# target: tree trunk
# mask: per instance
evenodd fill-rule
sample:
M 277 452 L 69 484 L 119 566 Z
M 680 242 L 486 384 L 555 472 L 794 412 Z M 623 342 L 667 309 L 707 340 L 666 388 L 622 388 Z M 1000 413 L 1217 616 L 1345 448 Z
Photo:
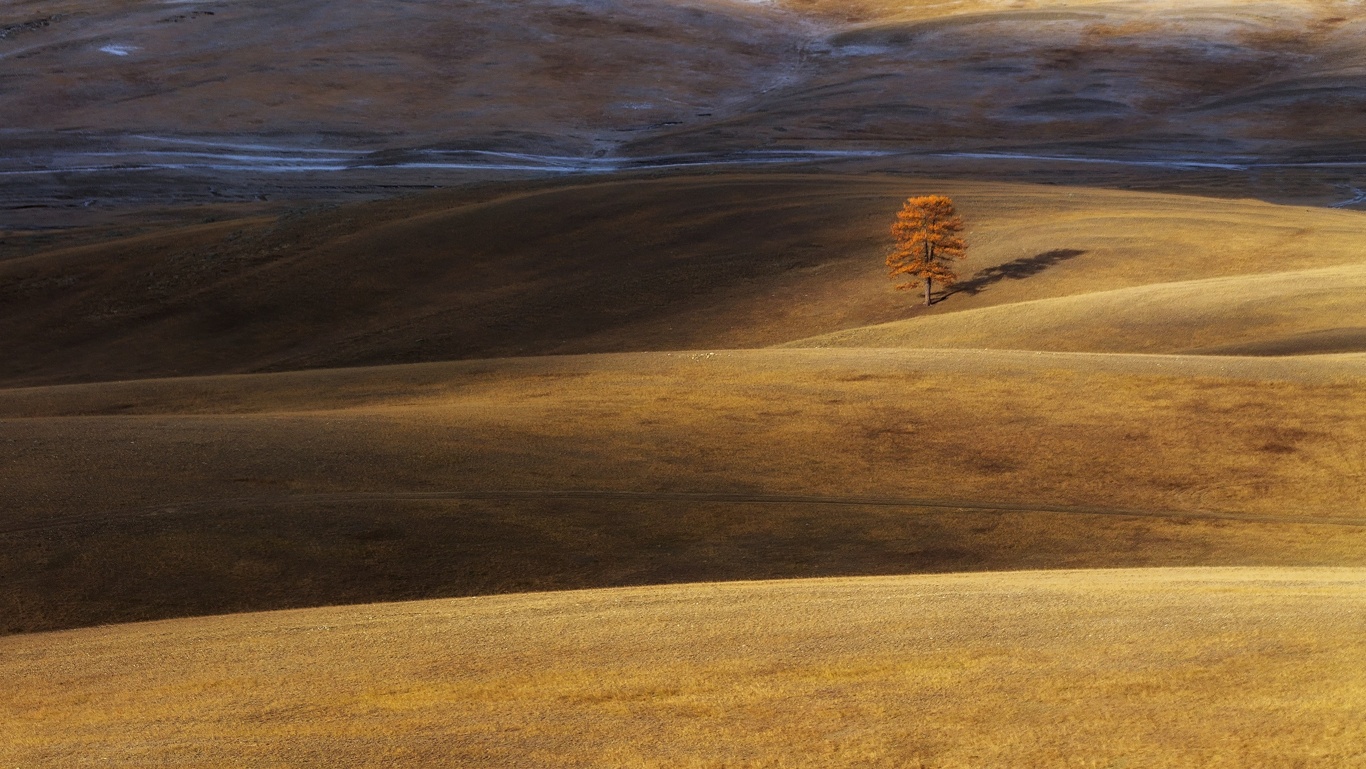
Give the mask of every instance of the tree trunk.
M 932 282 L 932 278 L 926 277 L 925 303 L 927 307 L 932 305 L 931 292 Z M 931 244 L 927 239 L 925 244 L 925 261 L 927 265 L 933 264 Z

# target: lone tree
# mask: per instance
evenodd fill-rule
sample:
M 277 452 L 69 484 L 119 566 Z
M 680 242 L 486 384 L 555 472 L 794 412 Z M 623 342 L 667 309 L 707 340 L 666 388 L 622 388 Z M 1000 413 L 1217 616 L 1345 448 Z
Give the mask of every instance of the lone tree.
M 895 287 L 901 290 L 913 289 L 924 280 L 926 307 L 932 304 L 931 294 L 933 281 L 938 280 L 945 286 L 952 286 L 958 277 L 949 267 L 950 262 L 964 257 L 967 245 L 959 235 L 964 226 L 962 218 L 957 215 L 952 200 L 946 196 L 932 195 L 908 198 L 899 212 L 891 230 L 896 240 L 895 248 L 886 258 L 890 278 L 905 274 L 910 280 Z

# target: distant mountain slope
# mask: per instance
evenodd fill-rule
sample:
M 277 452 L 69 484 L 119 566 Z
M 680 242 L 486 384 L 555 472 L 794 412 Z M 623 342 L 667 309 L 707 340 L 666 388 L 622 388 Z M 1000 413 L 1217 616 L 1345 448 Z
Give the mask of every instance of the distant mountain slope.
M 1333 2 L 1200 3 L 1124 2 L 898 3 L 791 0 L 782 4 L 824 20 L 805 48 L 800 80 L 756 97 L 744 112 L 719 119 L 715 125 L 684 125 L 641 139 L 635 151 L 708 145 L 749 146 L 757 142 L 794 143 L 860 142 L 873 145 L 944 149 L 1037 145 L 1061 152 L 1148 159 L 1187 155 L 1225 157 L 1249 154 L 1292 159 L 1359 160 L 1362 148 L 1366 16 L 1356 4 Z
M 233 0 L 222 2 L 110 2 L 87 0 L 29 0 L 0 9 L 0 61 L 7 62 L 0 122 L 8 130 L 72 132 L 300 136 L 325 145 L 412 146 L 440 142 L 494 149 L 526 149 L 590 155 L 659 123 L 698 121 L 700 113 L 719 112 L 781 80 L 799 45 L 791 24 L 761 6 L 738 3 L 614 2 L 438 0 L 396 3 L 377 0 Z
M 1203 3 L 1197 6 L 1154 2 L 887 3 L 808 0 L 768 3 L 692 0 L 681 2 L 426 0 L 402 3 L 350 0 L 344 6 L 315 0 L 154 3 L 27 0 L 0 11 L 0 60 L 20 64 L 6 73 L 1 140 L 19 148 L 32 139 L 58 148 L 57 130 L 67 136 L 133 133 L 293 137 L 328 146 L 401 147 L 435 145 L 496 150 L 641 153 L 854 143 L 933 149 L 1051 144 L 1115 152 L 1351 156 L 1360 150 L 1366 17 L 1354 4 L 1330 2 Z

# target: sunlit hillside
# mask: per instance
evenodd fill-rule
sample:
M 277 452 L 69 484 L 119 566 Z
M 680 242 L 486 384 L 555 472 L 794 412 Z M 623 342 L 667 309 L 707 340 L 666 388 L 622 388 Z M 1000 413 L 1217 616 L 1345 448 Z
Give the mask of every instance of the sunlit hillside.
M 1366 535 L 1366 187 L 1360 81 L 1366 13 L 1349 2 L 921 2 L 796 0 L 265 1 L 21 0 L 0 14 L 0 576 L 0 768 L 73 766 L 992 767 L 1366 766 L 1361 727 Z M 887 273 L 893 215 L 909 196 L 948 195 L 965 223 L 966 256 L 930 296 L 895 290 Z
M 0 260 L 0 292 L 9 310 L 0 320 L 0 376 L 10 384 L 264 371 L 505 356 L 771 346 L 835 332 L 832 343 L 855 345 L 1170 352 L 1260 343 L 1339 329 L 1361 294 L 1350 287 L 1366 261 L 1359 246 L 1366 229 L 1357 213 L 1177 195 L 883 175 L 682 172 L 662 177 L 533 184 L 426 196 L 276 218 L 251 218 L 163 231 Z M 903 197 L 933 190 L 952 194 L 969 221 L 970 251 L 954 291 L 927 311 L 910 295 L 893 292 L 882 265 L 891 213 Z M 1324 352 L 1366 350 L 1350 332 Z
M 13 764 L 143 766 L 192 761 L 206 765 L 621 766 L 939 767 L 1054 766 L 1235 767 L 1289 763 L 1358 767 L 1365 733 L 1357 715 L 1366 704 L 1360 569 L 1148 569 L 748 583 L 543 594 L 248 615 L 104 628 L 7 640 L 0 665 L 5 680 L 44 681 L 47 686 L 5 691 L 0 758 Z

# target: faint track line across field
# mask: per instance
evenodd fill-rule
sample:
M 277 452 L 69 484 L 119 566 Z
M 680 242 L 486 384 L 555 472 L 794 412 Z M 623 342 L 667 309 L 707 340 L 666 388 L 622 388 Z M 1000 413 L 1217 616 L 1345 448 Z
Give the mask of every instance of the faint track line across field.
M 183 501 L 57 518 L 11 526 L 0 525 L 1 536 L 136 518 L 156 517 L 262 506 L 396 502 L 504 500 L 577 500 L 659 502 L 709 504 L 796 505 L 854 507 L 913 508 L 982 512 L 1027 513 L 1224 521 L 1286 525 L 1313 525 L 1366 527 L 1366 518 L 1307 516 L 1285 517 L 1223 511 L 1148 510 L 1041 504 L 1024 504 L 945 499 L 886 497 L 838 497 L 814 495 L 725 492 L 654 492 L 607 490 L 474 490 L 456 491 L 340 492 Z

